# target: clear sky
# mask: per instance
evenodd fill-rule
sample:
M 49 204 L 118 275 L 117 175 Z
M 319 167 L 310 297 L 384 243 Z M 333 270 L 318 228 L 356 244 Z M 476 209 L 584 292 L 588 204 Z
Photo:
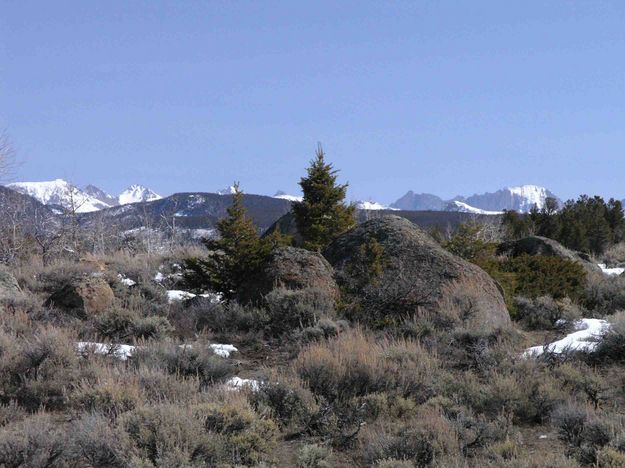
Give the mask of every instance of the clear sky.
M 10 0 L 3 2 L 0 20 L 0 125 L 9 133 L 23 163 L 14 178 L 21 180 L 69 179 L 78 184 L 93 183 L 115 193 L 132 183 L 142 183 L 166 195 L 178 191 L 215 191 L 238 179 L 246 192 L 272 194 L 279 188 L 293 194 L 318 141 L 322 142 L 329 158 L 351 184 L 350 198 L 391 202 L 410 189 L 450 197 L 527 183 L 546 185 L 563 199 L 585 193 L 625 198 L 625 1 L 612 1 L 320 1 L 55 1 Z

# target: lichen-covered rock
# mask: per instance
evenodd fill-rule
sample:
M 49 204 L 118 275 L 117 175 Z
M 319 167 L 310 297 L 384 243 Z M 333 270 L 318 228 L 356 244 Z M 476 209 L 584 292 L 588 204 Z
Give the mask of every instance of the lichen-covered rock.
M 84 316 L 100 313 L 110 308 L 114 303 L 114 294 L 108 283 L 103 278 L 97 277 L 90 277 L 88 278 L 80 279 L 67 284 L 51 295 L 45 303 L 46 306 L 51 306 Z
M 339 291 L 333 276 L 333 269 L 321 254 L 294 247 L 280 247 L 273 252 L 260 275 L 249 286 L 249 299 L 257 299 L 264 296 L 276 288 L 291 290 L 299 290 L 312 288 L 322 292 L 334 300 L 338 299 Z
M 461 326 L 474 329 L 489 330 L 506 326 L 511 322 L 502 293 L 496 282 L 485 272 L 478 267 L 446 251 L 426 233 L 406 219 L 396 216 L 386 216 L 367 221 L 337 238 L 325 251 L 324 255 L 335 269 L 337 281 L 348 290 L 354 291 L 353 298 L 359 302 L 360 312 L 365 317 L 378 321 L 394 320 L 408 318 L 415 315 L 431 317 L 434 321 L 448 322 L 449 326 Z M 363 247 L 373 240 L 382 248 L 382 274 L 372 280 L 364 281 L 370 272 L 363 256 Z
M 3 268 L 0 268 L 0 300 L 7 299 L 15 298 L 21 294 L 21 290 L 16 279 L 10 272 Z

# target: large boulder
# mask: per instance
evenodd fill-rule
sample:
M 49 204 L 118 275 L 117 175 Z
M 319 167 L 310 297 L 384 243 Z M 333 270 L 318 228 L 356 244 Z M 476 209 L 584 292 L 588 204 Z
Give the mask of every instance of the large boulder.
M 21 290 L 15 277 L 9 272 L 5 268 L 0 268 L 0 300 L 10 299 L 17 297 L 21 294 Z
M 536 256 L 545 256 L 556 257 L 571 261 L 580 264 L 590 274 L 601 274 L 601 270 L 598 265 L 594 264 L 586 255 L 578 253 L 568 249 L 556 241 L 545 237 L 537 236 L 530 236 L 517 240 L 504 242 L 497 247 L 497 255 L 502 256 L 515 257 L 523 255 Z
M 107 282 L 102 277 L 91 277 L 75 280 L 67 284 L 51 295 L 44 304 L 49 307 L 51 306 L 71 312 L 83 317 L 103 312 L 113 306 L 115 297 L 111 288 Z
M 426 233 L 406 219 L 396 216 L 386 216 L 365 222 L 337 238 L 325 251 L 324 255 L 335 269 L 338 283 L 353 291 L 353 297 L 360 302 L 360 313 L 373 315 L 372 319 L 382 321 L 413 316 L 425 316 L 450 326 L 463 326 L 471 329 L 490 330 L 508 325 L 510 320 L 501 289 L 489 275 L 478 267 L 448 252 L 439 245 Z M 365 277 L 371 273 L 364 253 L 374 239 L 382 248 L 382 273 L 372 281 Z
M 338 287 L 333 277 L 333 269 L 321 254 L 294 247 L 281 247 L 274 251 L 262 272 L 249 287 L 250 299 L 256 299 L 265 295 L 277 288 L 292 290 L 315 289 L 333 300 L 337 300 L 339 293 Z

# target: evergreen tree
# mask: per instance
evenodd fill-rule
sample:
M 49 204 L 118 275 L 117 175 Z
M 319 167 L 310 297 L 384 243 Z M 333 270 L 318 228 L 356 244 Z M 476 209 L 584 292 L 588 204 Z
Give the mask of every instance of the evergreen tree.
M 303 200 L 293 204 L 293 211 L 297 227 L 307 249 L 320 251 L 339 235 L 355 225 L 355 207 L 351 205 L 347 206 L 344 202 L 348 184 L 341 185 L 336 183 L 337 172 L 331 164 L 325 162 L 325 156 L 322 148 L 319 143 L 315 158 L 307 170 L 307 176 L 301 179 L 300 183 L 303 193 Z
M 227 216 L 219 221 L 217 227 L 220 237 L 216 239 L 208 239 L 203 242 L 208 250 L 208 256 L 203 259 L 190 259 L 186 261 L 187 280 L 191 287 L 198 290 L 208 289 L 222 293 L 226 299 L 232 298 L 251 297 L 244 290 L 245 285 L 260 272 L 272 250 L 278 245 L 283 243 L 283 239 L 279 232 L 266 238 L 260 238 L 257 229 L 249 217 L 243 204 L 244 196 L 239 187 L 239 183 L 234 183 L 235 191 L 232 204 L 227 211 Z

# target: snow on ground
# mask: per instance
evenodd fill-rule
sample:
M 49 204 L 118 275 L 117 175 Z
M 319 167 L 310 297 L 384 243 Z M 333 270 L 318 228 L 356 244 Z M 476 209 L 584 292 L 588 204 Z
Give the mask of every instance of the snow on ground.
M 234 377 L 225 382 L 226 387 L 231 390 L 239 390 L 248 387 L 254 392 L 258 391 L 260 388 L 260 384 L 257 380 L 247 379 L 243 379 L 239 377 Z
M 119 344 L 109 344 L 90 342 L 76 342 L 76 348 L 79 353 L 83 353 L 92 352 L 96 354 L 109 355 L 121 360 L 127 360 L 135 351 L 135 346 Z
M 531 347 L 524 352 L 524 357 L 536 357 L 542 355 L 545 351 L 557 354 L 562 354 L 571 351 L 591 352 L 596 348 L 597 344 L 596 339 L 601 337 L 605 333 L 609 327 L 608 321 L 597 319 L 582 319 L 574 323 L 576 331 L 559 340 L 547 345 Z
M 78 352 L 83 353 L 93 352 L 94 354 L 109 355 L 124 361 L 131 357 L 137 348 L 137 347 L 131 345 L 117 344 L 109 344 L 93 342 L 77 342 L 75 345 Z M 230 344 L 210 344 L 209 347 L 214 353 L 214 354 L 223 358 L 229 358 L 231 354 L 239 351 L 236 347 Z M 188 344 L 183 344 L 178 346 L 182 349 L 192 349 L 194 345 Z
M 158 271 L 153 279 L 155 282 L 159 283 L 163 282 L 166 278 L 166 277 L 163 273 L 159 271 L 159 273 Z
M 118 274 L 118 278 L 119 278 L 121 283 L 129 287 L 135 286 L 137 283 L 133 280 L 129 278 L 127 278 L 120 274 Z
M 171 303 L 188 300 L 199 296 L 195 294 L 187 291 L 177 290 L 168 290 L 167 293 L 169 303 Z M 222 298 L 221 294 L 213 293 L 207 293 L 203 294 L 200 294 L 199 297 L 207 298 L 211 300 L 211 302 L 221 302 Z
M 96 211 L 111 206 L 89 195 L 75 186 L 62 179 L 57 179 L 52 181 L 34 182 L 18 182 L 7 185 L 7 187 L 30 196 L 45 204 L 59 205 L 68 210 L 75 210 L 76 213 L 84 213 Z
M 598 265 L 604 274 L 610 276 L 618 276 L 624 273 L 625 272 L 625 268 L 607 268 L 607 264 L 598 264 Z
M 220 356 L 226 358 L 230 357 L 231 353 L 238 352 L 238 349 L 232 345 L 228 344 L 211 344 L 209 347 L 212 349 L 215 354 Z

